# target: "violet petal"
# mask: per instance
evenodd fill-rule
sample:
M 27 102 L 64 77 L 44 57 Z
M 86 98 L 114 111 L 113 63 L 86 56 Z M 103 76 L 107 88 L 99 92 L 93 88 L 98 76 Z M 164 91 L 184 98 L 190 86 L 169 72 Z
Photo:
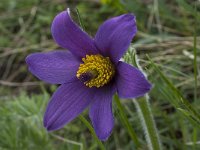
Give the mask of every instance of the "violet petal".
M 119 97 L 124 98 L 134 98 L 142 96 L 148 92 L 151 88 L 152 87 L 150 83 L 147 80 L 142 72 L 138 69 L 128 64 L 123 62 L 119 62 L 117 68 L 117 74 L 118 74 L 116 79 L 117 85 L 117 90 Z
M 82 83 L 78 80 L 76 80 L 73 82 L 61 85 L 53 95 L 47 107 L 44 117 L 44 125 L 47 129 L 49 131 L 55 130 L 59 129 L 79 115 L 90 103 L 93 99 L 93 94 L 95 93 L 91 91 L 93 90 L 87 87 Z
M 111 86 L 107 86 L 97 90 L 95 94 L 94 101 L 91 105 L 90 111 L 89 114 L 91 120 L 94 128 L 97 135 L 100 140 L 106 140 L 110 135 L 112 131 L 114 124 L 114 119 L 112 111 L 112 97 L 115 91 L 116 91 L 115 86 L 114 88 Z
M 46 82 L 54 84 L 60 84 L 69 82 L 71 80 L 76 77 L 76 73 L 78 69 L 80 63 L 70 52 L 64 51 L 58 50 L 60 51 L 54 51 L 42 53 L 34 53 L 29 55 L 26 59 L 26 63 L 28 64 L 29 70 L 30 72 L 40 79 Z
M 87 55 L 94 54 L 98 53 L 98 52 L 94 44 L 94 43 L 93 39 L 90 38 L 88 34 L 80 29 L 77 24 L 74 23 L 67 11 L 64 11 L 60 13 L 54 18 L 51 29 L 52 35 L 55 41 L 62 47 L 69 50 L 70 51 L 76 56 L 79 58 L 82 58 L 86 56 L 87 53 Z
M 131 14 L 127 14 L 112 18 L 106 21 L 100 26 L 98 31 L 96 34 L 95 39 L 95 43 L 98 48 L 104 56 L 109 56 L 115 64 L 121 57 L 122 57 L 124 53 L 128 48 L 130 44 L 132 39 L 135 35 L 137 31 L 135 16 Z

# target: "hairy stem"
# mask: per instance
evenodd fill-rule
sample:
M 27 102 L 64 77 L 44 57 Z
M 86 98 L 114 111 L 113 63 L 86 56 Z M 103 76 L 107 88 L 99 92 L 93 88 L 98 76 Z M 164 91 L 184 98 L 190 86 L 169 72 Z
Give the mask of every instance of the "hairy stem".
M 133 101 L 135 105 L 144 131 L 146 140 L 148 145 L 148 148 L 151 150 L 161 150 L 162 148 L 161 142 L 160 141 L 159 136 L 155 123 L 152 112 L 151 111 L 149 100 L 149 97 L 147 93 L 146 96 L 136 99 L 138 100 L 133 100 Z M 134 66 L 138 68 L 142 71 L 143 71 L 144 75 L 147 76 L 143 70 L 142 69 L 138 62 L 138 59 L 134 48 L 130 48 L 130 51 L 128 51 L 132 53 L 132 54 L 130 58 L 131 62 Z
M 148 148 L 151 150 L 160 150 L 162 149 L 161 144 L 158 133 L 157 128 L 156 128 L 152 113 L 150 108 L 150 104 L 147 96 L 140 98 L 136 100 L 133 100 L 134 103 L 137 109 L 137 113 L 138 112 L 145 135 L 146 140 L 148 145 Z

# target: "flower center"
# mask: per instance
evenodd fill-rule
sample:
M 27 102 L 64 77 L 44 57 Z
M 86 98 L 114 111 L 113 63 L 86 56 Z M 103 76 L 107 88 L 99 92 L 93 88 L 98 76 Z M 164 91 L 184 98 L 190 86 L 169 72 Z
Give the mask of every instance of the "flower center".
M 96 54 L 98 55 L 86 55 L 86 57 L 84 58 L 82 58 L 83 64 L 80 64 L 79 68 L 77 72 L 77 78 L 87 86 L 91 88 L 92 87 L 94 86 L 99 88 L 99 87 L 103 86 L 109 82 L 112 78 L 114 76 L 115 72 L 114 66 L 110 60 L 109 57 L 103 57 L 102 55 Z

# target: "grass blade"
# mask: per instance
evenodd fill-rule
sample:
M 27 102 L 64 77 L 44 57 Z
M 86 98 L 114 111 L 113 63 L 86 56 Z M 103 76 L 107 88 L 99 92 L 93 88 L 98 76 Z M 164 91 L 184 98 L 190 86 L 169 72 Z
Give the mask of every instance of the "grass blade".
M 114 98 L 116 103 L 116 104 L 119 111 L 119 114 L 120 118 L 125 125 L 128 131 L 128 133 L 130 136 L 132 140 L 136 146 L 137 148 L 138 146 L 139 148 L 140 144 L 138 140 L 137 136 L 134 130 L 131 126 L 131 125 L 128 120 L 128 119 L 125 114 L 123 105 L 122 105 L 118 96 L 116 94 Z
M 194 82 L 195 80 L 194 87 L 194 99 L 196 103 L 197 97 L 197 74 L 198 76 L 197 69 L 197 40 L 196 35 L 197 37 L 196 33 L 197 29 L 197 9 L 195 4 L 195 16 L 194 31 L 194 44 L 193 42 L 194 46 L 193 50 L 194 58 L 193 62 L 194 74 Z
M 189 102 L 187 99 L 185 99 L 178 89 L 177 89 L 161 71 L 155 63 L 151 60 L 149 56 L 147 56 L 151 64 L 154 68 L 157 73 L 158 73 L 161 78 L 174 93 L 176 96 L 178 101 L 177 103 L 173 103 L 173 104 L 177 109 L 181 108 L 185 110 L 188 110 L 186 111 L 190 114 L 186 115 L 184 113 L 184 116 L 188 116 L 187 117 L 190 121 L 191 119 L 197 121 L 195 122 L 200 122 L 200 116 L 199 114 L 193 107 Z M 179 111 L 182 112 L 184 111 Z M 198 127 L 200 127 L 199 125 Z
M 83 23 L 82 19 L 79 12 L 78 8 L 76 8 L 76 11 L 80 25 L 83 31 L 85 31 L 85 27 Z
M 80 114 L 79 119 L 86 125 L 84 126 L 88 126 L 87 127 L 91 133 L 95 140 L 98 144 L 100 149 L 103 150 L 105 150 L 105 148 L 103 144 L 98 138 L 95 133 L 94 129 L 93 128 L 87 120 L 81 115 Z

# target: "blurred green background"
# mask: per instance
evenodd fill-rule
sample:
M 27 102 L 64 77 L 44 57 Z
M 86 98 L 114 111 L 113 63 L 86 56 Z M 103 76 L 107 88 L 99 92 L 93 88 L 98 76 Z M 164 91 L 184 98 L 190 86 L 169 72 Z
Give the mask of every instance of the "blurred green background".
M 146 54 L 159 66 L 162 72 L 194 107 L 200 113 L 200 89 L 199 82 L 200 76 L 196 74 L 198 83 L 196 89 L 194 82 L 194 58 L 196 55 L 197 61 L 197 72 L 199 71 L 200 53 L 200 12 L 200 2 L 192 0 L 52 0 L 1 0 L 0 5 L 0 150 L 80 150 L 94 150 L 99 149 L 98 145 L 88 130 L 78 118 L 73 121 L 62 129 L 51 133 L 47 133 L 42 124 L 42 118 L 45 108 L 50 96 L 55 90 L 57 86 L 47 84 L 40 81 L 31 75 L 28 71 L 24 60 L 27 55 L 34 52 L 40 52 L 53 50 L 59 48 L 53 40 L 50 31 L 51 22 L 55 15 L 69 7 L 71 9 L 74 20 L 78 23 L 78 19 L 76 9 L 78 9 L 86 30 L 90 35 L 94 36 L 100 24 L 107 19 L 111 17 L 130 12 L 135 13 L 137 20 L 138 32 L 132 43 L 131 48 L 136 49 L 141 65 L 149 76 L 150 81 L 155 85 L 150 94 L 150 102 L 156 124 L 160 135 L 160 139 L 163 145 L 163 149 L 174 150 L 200 149 L 200 135 L 199 128 L 179 112 L 176 106 L 176 97 L 171 89 L 163 82 L 158 74 L 149 63 Z M 114 102 L 115 126 L 112 135 L 104 144 L 107 150 L 130 150 L 134 149 L 134 145 L 119 118 L 118 111 Z M 142 144 L 141 150 L 146 150 L 147 146 L 140 122 L 133 101 L 123 101 L 128 118 L 133 127 L 136 131 L 138 137 Z M 193 51 L 196 45 L 197 54 L 194 56 Z M 194 45 L 194 35 L 197 34 L 196 43 Z M 83 115 L 89 120 L 87 114 L 87 109 Z M 133 55 L 132 53 L 127 53 L 125 57 Z M 196 90 L 196 101 L 195 98 L 195 88 Z

